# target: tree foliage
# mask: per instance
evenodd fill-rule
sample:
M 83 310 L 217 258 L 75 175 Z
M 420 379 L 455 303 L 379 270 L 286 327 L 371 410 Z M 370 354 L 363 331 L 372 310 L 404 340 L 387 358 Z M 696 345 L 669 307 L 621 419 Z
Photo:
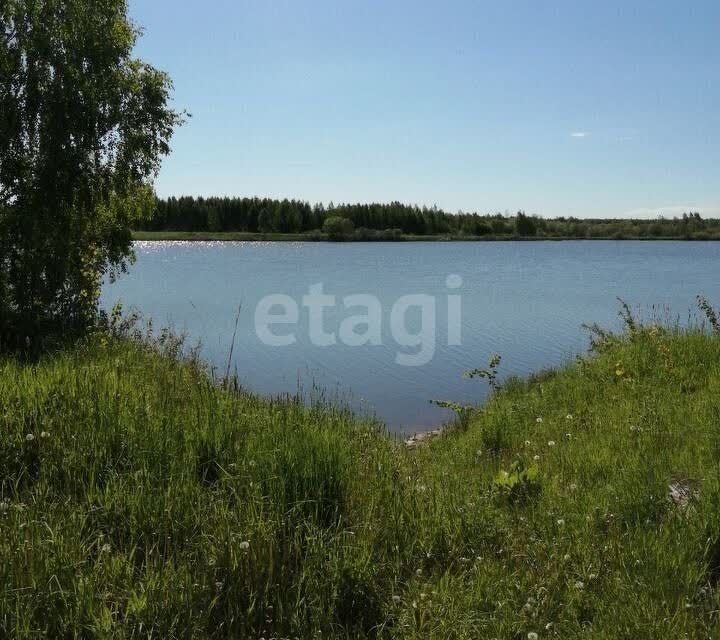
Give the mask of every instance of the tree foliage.
M 159 200 L 152 218 L 143 222 L 137 229 L 148 231 L 227 231 L 271 233 L 301 233 L 322 230 L 327 218 L 339 217 L 351 220 L 360 238 L 368 231 L 388 232 L 383 236 L 400 234 L 417 235 L 480 235 L 513 233 L 512 220 L 502 215 L 484 216 L 463 213 L 449 214 L 437 208 L 419 207 L 398 202 L 362 204 L 315 205 L 299 200 L 276 200 L 268 198 L 172 197 Z
M 535 218 L 528 216 L 523 212 L 518 212 L 515 221 L 515 228 L 518 235 L 527 237 L 536 235 L 537 231 L 537 226 Z
M 630 219 L 581 219 L 573 217 L 544 218 L 519 212 L 514 215 L 503 214 L 453 213 L 434 207 L 421 207 L 395 202 L 387 203 L 314 205 L 300 200 L 278 200 L 267 198 L 171 197 L 158 200 L 152 217 L 143 221 L 136 229 L 148 231 L 194 231 L 270 233 L 317 233 L 322 231 L 327 218 L 338 217 L 350 220 L 355 228 L 353 238 L 360 240 L 384 240 L 401 239 L 403 235 L 418 236 L 525 238 L 647 238 L 720 239 L 720 220 L 704 219 L 697 213 L 686 213 L 680 218 Z
M 331 216 L 326 219 L 323 226 L 323 230 L 331 240 L 341 240 L 351 237 L 354 231 L 354 225 L 352 221 L 347 218 L 338 216 Z
M 163 156 L 169 152 L 169 138 L 182 117 L 168 106 L 171 83 L 168 76 L 131 55 L 139 31 L 128 18 L 126 0 L 1 0 L 0 15 L 0 330 L 6 335 L 31 335 L 49 326 L 67 327 L 87 324 L 95 313 L 102 277 L 125 269 L 131 256 L 131 227 L 136 227 L 152 212 L 155 202 L 151 186 Z

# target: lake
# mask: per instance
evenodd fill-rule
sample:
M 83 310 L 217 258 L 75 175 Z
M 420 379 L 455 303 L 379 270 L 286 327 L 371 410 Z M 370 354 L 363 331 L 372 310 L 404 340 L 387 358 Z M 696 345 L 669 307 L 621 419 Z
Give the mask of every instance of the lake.
M 720 303 L 720 243 L 690 242 L 566 241 L 562 242 L 482 242 L 388 243 L 138 242 L 135 246 L 137 261 L 128 274 L 104 287 L 102 304 L 106 309 L 121 299 L 125 309 L 137 308 L 157 326 L 169 326 L 202 343 L 202 356 L 221 374 L 225 374 L 238 315 L 231 369 L 246 388 L 264 394 L 281 394 L 324 389 L 327 395 L 382 418 L 396 432 L 412 432 L 429 428 L 449 418 L 448 413 L 429 403 L 434 399 L 471 403 L 483 401 L 488 391 L 483 380 L 463 380 L 463 371 L 485 366 L 493 352 L 502 355 L 501 376 L 529 374 L 540 369 L 560 365 L 587 349 L 588 336 L 581 325 L 595 323 L 608 327 L 619 327 L 617 297 L 624 299 L 645 318 L 656 316 L 683 323 L 695 315 L 695 296 L 701 294 Z

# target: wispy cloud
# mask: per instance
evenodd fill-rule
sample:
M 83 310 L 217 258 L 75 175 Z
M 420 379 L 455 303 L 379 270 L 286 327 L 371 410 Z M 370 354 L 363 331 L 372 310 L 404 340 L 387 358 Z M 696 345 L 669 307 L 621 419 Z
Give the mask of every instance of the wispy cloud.
M 576 131 L 578 132 L 573 132 L 569 135 L 574 138 L 585 138 L 589 136 L 589 133 L 584 131 Z
M 720 217 L 720 205 L 701 205 L 695 204 L 675 205 L 677 204 L 654 207 L 650 207 L 640 208 L 624 212 L 621 217 L 626 218 L 655 218 L 661 215 L 668 218 L 679 216 L 685 213 L 698 211 L 704 217 L 709 218 Z

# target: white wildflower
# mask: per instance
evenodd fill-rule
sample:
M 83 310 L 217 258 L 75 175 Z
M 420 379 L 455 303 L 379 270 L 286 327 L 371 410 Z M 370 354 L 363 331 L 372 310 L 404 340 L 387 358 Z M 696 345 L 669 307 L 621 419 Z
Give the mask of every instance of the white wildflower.
M 538 424 L 543 422 L 543 418 L 542 417 L 538 417 L 537 416 L 536 421 Z
M 537 633 L 535 632 L 529 632 L 527 636 L 527 640 L 539 640 L 539 637 Z
M 26 435 L 25 439 L 27 442 L 31 442 L 35 440 L 35 436 L 31 433 L 30 433 Z
M 557 521 L 557 525 L 561 527 L 565 525 L 565 520 L 563 519 L 558 519 Z
M 250 546 L 250 542 L 248 541 L 244 541 L 239 544 L 239 549 L 245 551 L 249 550 Z
M 553 447 L 557 445 L 556 444 L 555 441 L 551 440 L 547 442 L 549 447 Z
M 540 456 L 539 455 L 535 455 L 533 459 L 534 461 L 538 461 L 540 460 Z
M 104 553 L 110 553 L 111 549 L 111 547 L 109 543 L 105 543 L 101 548 L 101 551 Z
M 43 439 L 46 439 L 50 437 L 50 435 L 48 432 L 44 431 L 42 433 L 41 431 L 41 436 L 39 436 Z
M 566 417 L 566 418 L 568 421 L 573 420 L 573 416 L 572 414 L 568 414 Z
M 585 586 L 584 582 L 581 581 L 577 581 L 575 584 L 575 588 L 579 590 L 582 590 L 586 587 Z

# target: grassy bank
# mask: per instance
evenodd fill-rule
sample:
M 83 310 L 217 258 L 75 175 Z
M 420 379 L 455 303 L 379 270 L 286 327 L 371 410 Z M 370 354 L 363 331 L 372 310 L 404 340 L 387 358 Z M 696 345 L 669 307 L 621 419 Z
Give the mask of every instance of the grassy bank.
M 368 242 L 409 242 L 456 242 L 460 241 L 471 242 L 479 241 L 490 242 L 513 241 L 543 241 L 596 240 L 658 241 L 718 241 L 720 237 L 701 235 L 694 237 L 631 236 L 602 237 L 550 236 L 485 235 L 480 236 L 468 235 L 415 235 L 401 234 L 390 236 L 380 234 L 376 237 L 354 236 L 346 239 L 346 241 Z M 142 231 L 134 231 L 133 239 L 139 241 L 255 241 L 278 242 L 318 241 L 329 241 L 328 235 L 321 233 L 262 233 L 240 232 Z
M 31 365 L 0 359 L 0 482 L 0 637 L 197 638 L 521 638 L 711 638 L 719 634 L 720 522 L 720 337 L 647 327 L 602 340 L 597 354 L 526 382 L 512 381 L 472 418 L 466 431 L 453 430 L 421 447 L 408 449 L 383 434 L 376 425 L 334 408 L 305 408 L 291 402 L 272 402 L 217 388 L 200 369 L 123 339 L 100 337 Z M 676 505 L 667 495 L 669 483 L 691 488 L 688 504 Z

